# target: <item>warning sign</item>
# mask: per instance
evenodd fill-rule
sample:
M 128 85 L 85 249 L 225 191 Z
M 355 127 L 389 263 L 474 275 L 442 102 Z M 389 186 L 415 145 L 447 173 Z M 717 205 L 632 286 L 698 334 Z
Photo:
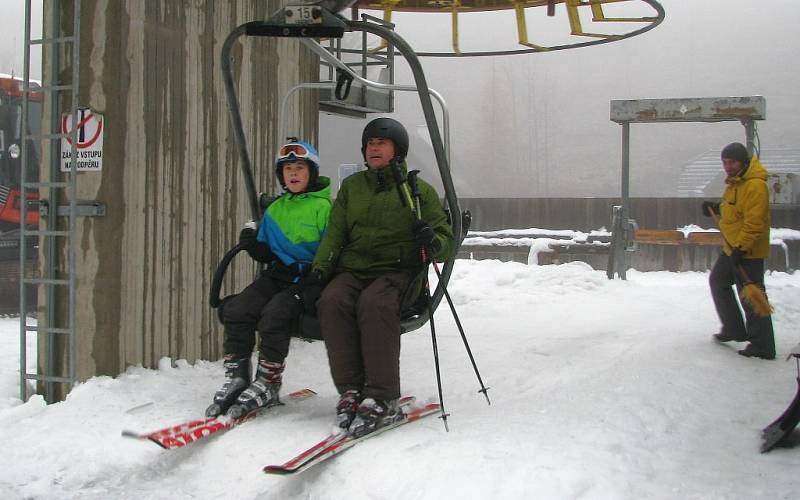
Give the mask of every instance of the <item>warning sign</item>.
M 61 140 L 61 172 L 71 171 L 72 133 L 77 127 L 77 167 L 77 171 L 102 171 L 103 147 L 103 133 L 104 121 L 102 115 L 98 114 L 87 108 L 79 108 L 77 115 L 77 125 L 73 126 L 74 116 L 70 113 L 62 114 L 61 131 L 68 136 Z

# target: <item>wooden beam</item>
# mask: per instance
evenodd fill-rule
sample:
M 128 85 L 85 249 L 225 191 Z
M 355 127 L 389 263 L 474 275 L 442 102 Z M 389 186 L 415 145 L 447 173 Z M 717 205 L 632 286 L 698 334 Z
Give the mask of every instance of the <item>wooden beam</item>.
M 687 240 L 688 242 L 701 245 L 723 246 L 723 239 L 721 233 L 714 231 L 708 231 L 706 232 L 693 232 L 689 233 Z
M 650 244 L 673 245 L 679 245 L 683 243 L 685 239 L 683 232 L 675 230 L 639 229 L 635 231 L 634 237 L 636 242 Z

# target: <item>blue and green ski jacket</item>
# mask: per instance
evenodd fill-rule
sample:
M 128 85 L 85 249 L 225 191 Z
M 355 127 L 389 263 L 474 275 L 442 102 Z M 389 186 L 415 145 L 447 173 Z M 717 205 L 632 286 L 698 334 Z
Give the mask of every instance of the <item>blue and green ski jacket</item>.
M 272 252 L 282 264 L 303 276 L 310 267 L 327 227 L 332 204 L 330 198 L 330 181 L 328 177 L 320 176 L 317 181 L 317 190 L 298 194 L 284 193 L 268 206 L 260 224 L 257 236 L 257 240 L 268 245 Z

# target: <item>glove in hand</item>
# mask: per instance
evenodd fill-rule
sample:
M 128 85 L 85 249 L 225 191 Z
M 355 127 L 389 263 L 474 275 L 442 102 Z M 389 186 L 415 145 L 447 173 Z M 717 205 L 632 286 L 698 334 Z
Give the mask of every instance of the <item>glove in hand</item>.
M 323 276 L 321 272 L 317 270 L 313 270 L 307 274 L 305 277 L 301 279 L 301 283 L 305 286 L 324 286 L 324 281 Z
M 412 229 L 415 241 L 418 246 L 426 249 L 434 253 L 440 249 L 441 245 L 437 239 L 435 232 L 431 226 L 426 221 L 418 220 L 413 223 Z
M 744 259 L 745 251 L 737 247 L 732 250 L 730 257 L 732 263 L 736 266 L 741 265 Z
M 720 213 L 720 204 L 715 202 L 707 201 L 702 202 L 702 214 L 705 216 L 711 216 L 711 212 L 717 215 L 721 214 Z
M 257 234 L 255 230 L 248 227 L 244 227 L 241 231 L 239 235 L 239 244 L 242 245 L 247 249 L 253 248 L 256 243 L 257 239 Z

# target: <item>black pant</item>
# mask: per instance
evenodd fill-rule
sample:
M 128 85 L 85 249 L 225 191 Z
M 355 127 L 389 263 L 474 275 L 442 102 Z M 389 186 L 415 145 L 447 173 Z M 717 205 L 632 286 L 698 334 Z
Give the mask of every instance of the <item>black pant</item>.
M 709 282 L 712 296 L 716 310 L 722 324 L 721 334 L 739 341 L 749 341 L 755 349 L 765 354 L 775 355 L 774 333 L 771 316 L 762 317 L 755 313 L 747 303 L 741 303 L 745 313 L 745 319 L 743 319 L 736 296 L 733 291 L 732 285 L 736 285 L 736 290 L 741 294 L 743 283 L 743 278 L 733 265 L 730 257 L 723 253 L 718 258 L 710 273 Z M 743 259 L 741 266 L 749 279 L 763 290 L 765 290 L 763 278 L 764 272 L 764 259 Z
M 348 273 L 343 273 L 334 277 L 324 290 L 318 305 L 318 315 L 327 350 L 333 380 L 340 394 L 351 389 L 362 391 L 364 397 L 387 400 L 399 398 L 400 394 L 399 358 L 400 354 L 400 303 L 409 281 L 407 273 L 396 273 L 386 274 L 373 280 L 361 280 Z
M 255 343 L 255 330 L 259 332 L 260 338 L 259 353 L 268 361 L 282 363 L 288 354 L 293 324 L 303 311 L 303 304 L 286 290 L 290 284 L 270 277 L 263 274 L 236 296 L 225 303 L 223 314 L 224 322 L 224 350 L 226 354 L 249 355 L 253 350 Z

